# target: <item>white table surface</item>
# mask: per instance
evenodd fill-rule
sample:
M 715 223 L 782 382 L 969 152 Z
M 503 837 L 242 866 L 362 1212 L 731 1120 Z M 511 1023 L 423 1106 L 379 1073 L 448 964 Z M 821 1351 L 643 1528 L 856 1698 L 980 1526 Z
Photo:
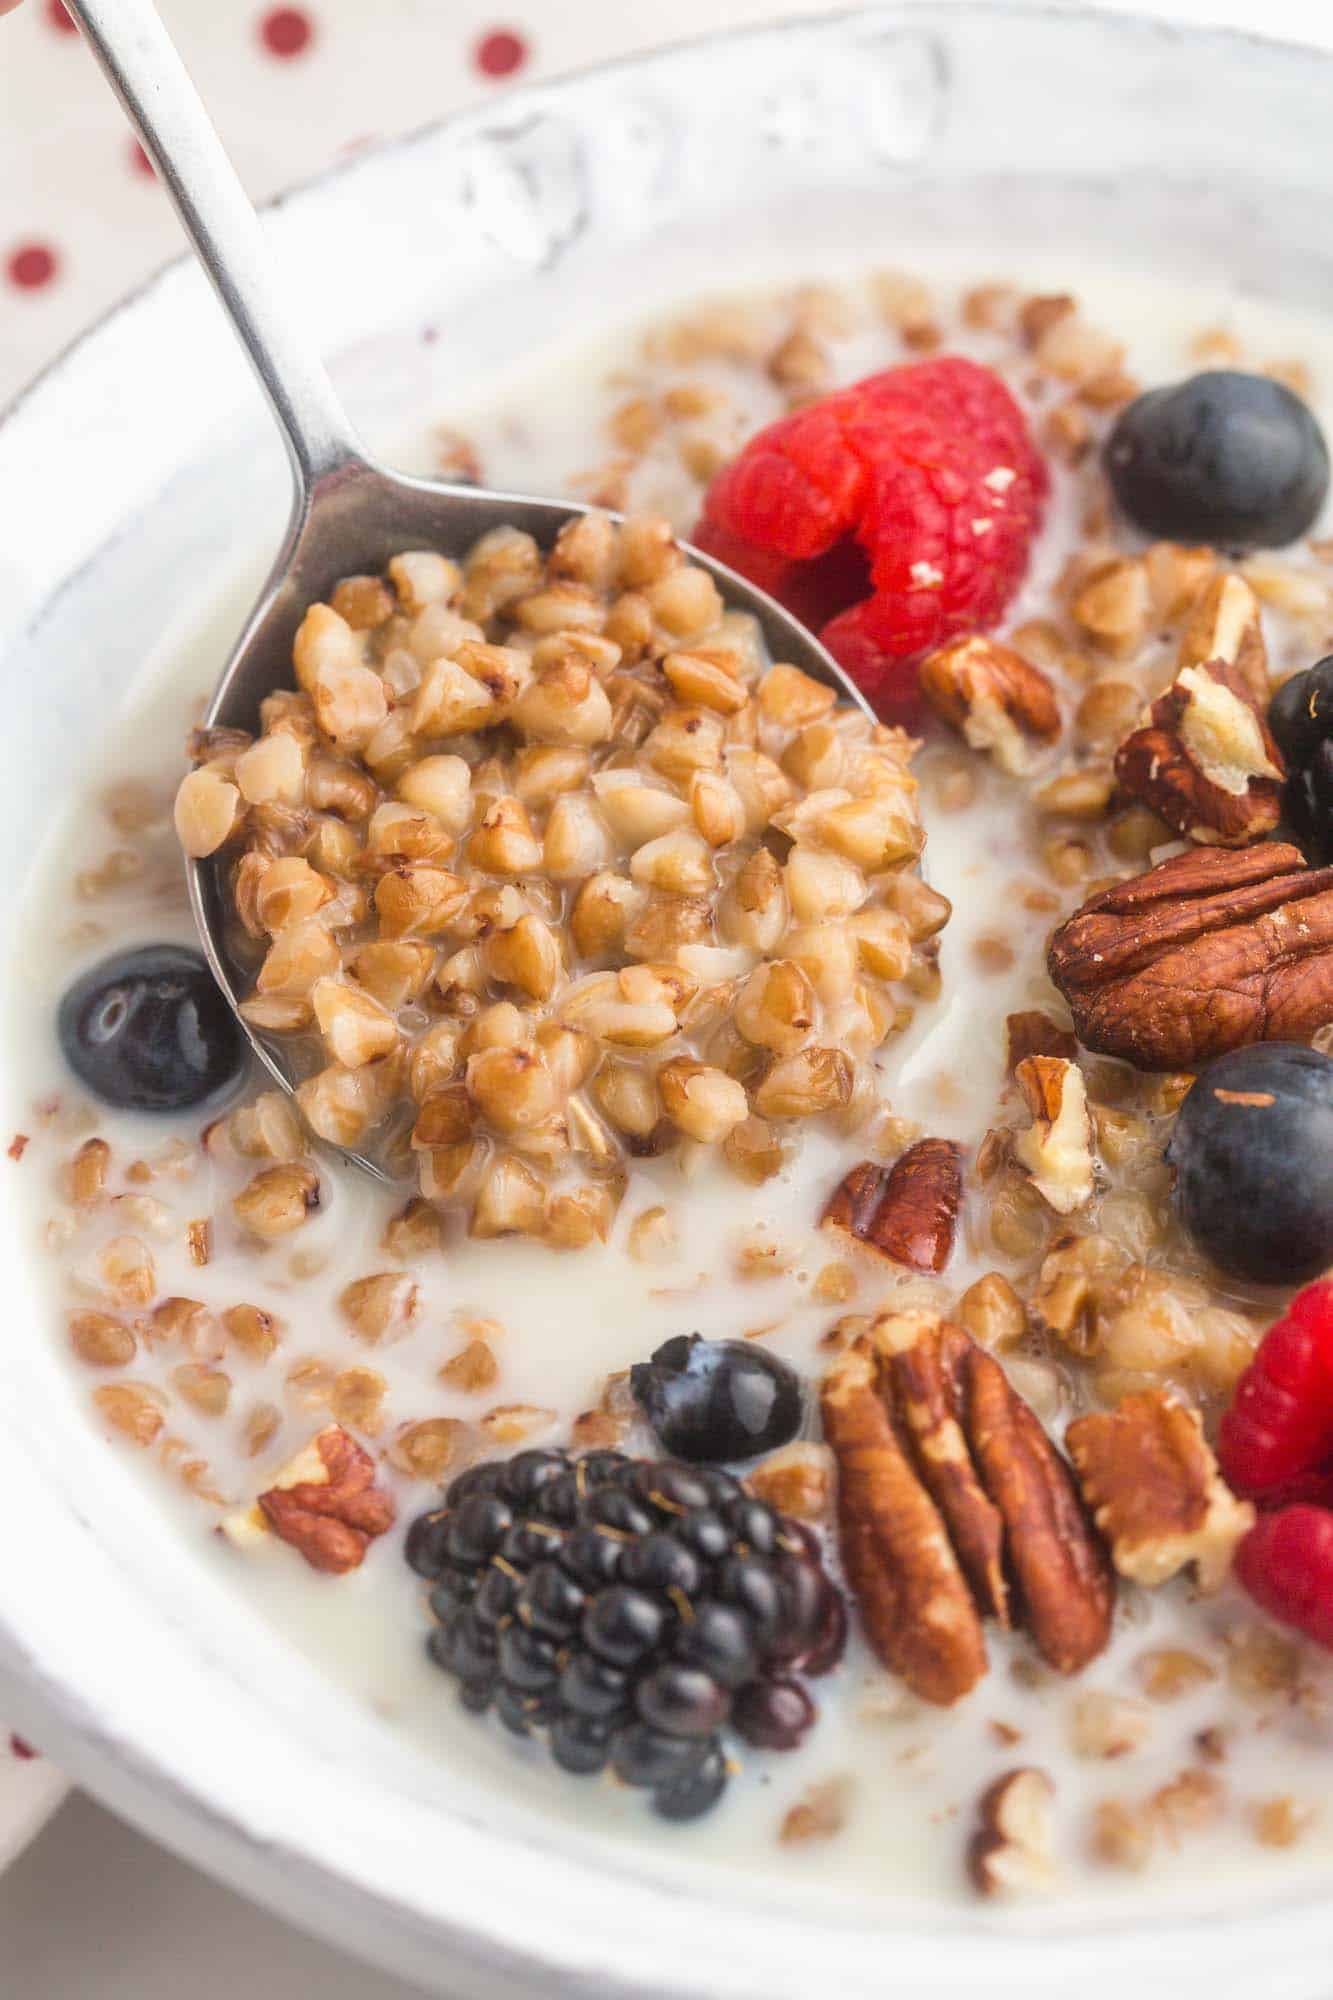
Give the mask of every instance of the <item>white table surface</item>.
M 347 1960 L 251 1906 L 139 1837 L 86 1797 L 73 1797 L 0 1881 L 0 1992 L 9 2000 L 194 2000 L 411 2000 L 416 1990 Z M 264 12 L 263 0 L 159 0 L 255 193 L 307 176 L 363 132 L 401 130 L 491 87 L 474 67 L 477 42 L 490 28 L 514 28 L 526 39 L 525 79 L 662 39 L 660 0 L 452 0 L 438 9 L 410 0 L 306 0 L 318 30 L 314 59 L 356 61 L 358 132 L 340 132 L 326 119 L 257 118 L 251 78 L 237 40 L 225 46 L 216 24 Z M 0 254 L 39 230 L 58 234 L 68 187 L 52 191 L 42 165 L 59 145 L 64 176 L 77 106 L 101 104 L 87 76 L 56 82 L 56 53 L 36 30 L 46 0 L 27 0 L 26 16 L 0 24 Z M 79 327 L 175 248 L 171 228 L 160 212 L 134 212 L 128 187 L 96 206 L 97 255 L 70 256 L 59 288 L 25 302 L 0 296 L 0 403 Z M 1260 29 L 1271 35 L 1333 43 L 1326 0 L 1103 0 L 1106 9 Z M 672 0 L 670 35 L 845 4 L 840 0 Z M 421 95 L 424 68 L 404 59 L 404 42 L 432 39 L 428 103 Z M 63 117 L 50 118 L 53 88 Z

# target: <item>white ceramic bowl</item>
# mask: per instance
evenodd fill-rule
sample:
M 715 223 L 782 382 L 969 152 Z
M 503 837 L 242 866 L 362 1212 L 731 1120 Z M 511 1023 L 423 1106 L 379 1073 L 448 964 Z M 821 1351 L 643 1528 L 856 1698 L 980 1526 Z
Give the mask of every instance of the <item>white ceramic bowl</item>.
M 1328 218 L 1333 186 L 1333 60 L 1310 52 L 982 0 L 971 6 L 896 7 L 724 38 L 539 88 L 359 160 L 274 209 L 271 232 L 370 437 L 391 446 L 496 369 L 578 329 L 787 265 L 894 259 L 927 232 L 992 246 L 1096 247 L 1131 264 L 1229 276 L 1298 304 L 1332 300 Z M 72 1775 L 155 1836 L 285 1914 L 434 1988 L 466 1995 L 596 1993 L 768 2000 L 927 1994 L 1248 1995 L 1307 2000 L 1328 1991 L 1333 1900 L 1246 1908 L 1208 1891 L 1149 1926 L 959 1912 L 854 1908 L 704 1877 L 683 1843 L 627 1856 L 516 1811 L 443 1767 L 427 1767 L 287 1650 L 201 1565 L 90 1426 L 44 1326 L 16 1220 L 0 1205 L 6 1331 L 0 1358 L 0 1703 Z M 49 801 L 96 752 L 96 723 L 146 647 L 274 547 L 285 504 L 282 455 L 200 278 L 177 264 L 116 312 L 49 372 L 0 424 L 0 639 L 11 718 L 0 740 L 2 961 L 21 975 L 25 947 L 14 894 Z M 7 1074 L 0 1133 L 22 1112 L 23 1078 Z

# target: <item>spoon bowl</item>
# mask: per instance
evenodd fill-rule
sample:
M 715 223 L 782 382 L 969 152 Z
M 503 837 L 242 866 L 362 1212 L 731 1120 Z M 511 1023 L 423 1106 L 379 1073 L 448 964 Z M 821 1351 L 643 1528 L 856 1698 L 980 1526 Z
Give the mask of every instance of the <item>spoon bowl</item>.
M 348 574 L 381 571 L 396 554 L 424 547 L 459 556 L 488 531 L 504 524 L 527 532 L 548 548 L 567 519 L 594 511 L 583 504 L 408 477 L 381 467 L 364 455 L 320 361 L 297 334 L 253 209 L 151 0 L 68 0 L 69 8 L 135 126 L 264 389 L 288 448 L 296 488 L 290 525 L 272 572 L 223 670 L 205 714 L 205 726 L 255 729 L 264 697 L 293 682 L 293 642 L 305 610 Z M 289 1095 L 301 1080 L 289 1044 L 257 1030 L 239 1011 L 252 969 L 237 952 L 226 903 L 225 862 L 213 857 L 189 863 L 189 896 L 207 961 L 259 1059 Z M 754 615 L 771 657 L 796 665 L 874 717 L 861 692 L 816 638 L 770 596 L 703 552 L 687 547 L 690 559 L 712 573 L 728 606 Z M 393 1178 L 371 1154 L 334 1148 L 377 1179 Z

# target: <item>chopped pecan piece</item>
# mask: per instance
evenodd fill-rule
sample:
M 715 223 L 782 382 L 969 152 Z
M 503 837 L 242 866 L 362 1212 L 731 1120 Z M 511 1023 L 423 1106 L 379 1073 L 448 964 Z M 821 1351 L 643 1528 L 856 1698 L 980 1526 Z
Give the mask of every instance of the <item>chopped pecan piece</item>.
M 1063 1028 L 1042 1010 L 1026 1010 L 1010 1014 L 1006 1020 L 1007 1052 L 1007 1069 L 1012 1075 L 1024 1060 L 1031 1056 L 1047 1056 L 1072 1060 L 1077 1053 L 1077 1038 L 1070 1030 Z
M 962 1148 L 954 1142 L 930 1138 L 914 1143 L 890 1168 L 865 1160 L 848 1173 L 830 1198 L 821 1217 L 821 1227 L 848 1235 L 885 1258 L 914 1270 L 933 1274 L 942 1271 L 951 1254 L 962 1191 Z
M 1236 1499 L 1222 1480 L 1197 1413 L 1158 1388 L 1126 1395 L 1113 1411 L 1088 1414 L 1071 1424 L 1065 1440 L 1088 1506 L 1109 1541 L 1115 1567 L 1127 1578 L 1150 1587 L 1162 1583 L 1192 1562 L 1201 1589 L 1217 1589 L 1229 1571 L 1236 1544 L 1254 1523 L 1254 1508 Z
M 1109 1636 L 1114 1584 L 1105 1554 L 1083 1513 L 1069 1468 L 999 1366 L 958 1328 L 927 1312 L 882 1313 L 834 1362 L 823 1387 L 824 1426 L 838 1472 L 838 1521 L 844 1563 L 873 1649 L 921 1698 L 946 1706 L 967 1694 L 987 1670 L 981 1617 L 1024 1623 L 1046 1660 L 1061 1673 L 1076 1671 L 1103 1649 Z
M 1013 1142 L 1013 1156 L 1027 1171 L 1037 1191 L 1055 1212 L 1068 1215 L 1091 1199 L 1094 1183 L 1091 1124 L 1083 1075 L 1075 1063 L 1057 1056 L 1030 1056 L 1018 1065 L 1015 1077 L 1033 1121 Z
M 1115 756 L 1115 772 L 1123 792 L 1144 803 L 1180 835 L 1206 845 L 1243 846 L 1273 833 L 1280 819 L 1284 769 L 1281 756 L 1240 670 L 1218 659 L 1182 669 L 1174 683 L 1150 708 L 1142 724 L 1123 741 Z
M 974 636 L 953 642 L 926 657 L 918 671 L 922 692 L 936 713 L 978 751 L 990 751 L 1001 768 L 1018 775 L 1031 767 L 1033 744 L 1050 744 L 1059 737 L 1061 722 L 1053 687 L 1043 672 L 1015 650 L 987 636 Z
M 1309 869 L 1297 847 L 1268 841 L 1245 851 L 1194 849 L 1092 897 L 1052 936 L 1048 954 L 1049 973 L 1070 1007 L 1080 1041 L 1088 1048 L 1157 1071 L 1196 1069 L 1213 1056 L 1262 1040 L 1303 1040 L 1333 1020 L 1333 868 Z
M 252 1544 L 270 1531 L 296 1548 L 313 1568 L 331 1574 L 343 1574 L 360 1566 L 371 1540 L 387 1531 L 397 1516 L 392 1498 L 374 1484 L 376 1466 L 367 1452 L 338 1424 L 323 1428 L 276 1476 L 271 1486 L 259 1495 L 254 1506 L 224 1519 L 221 1531 L 240 1547 Z
M 1215 577 L 1199 595 L 1184 631 L 1178 652 L 1178 670 L 1219 661 L 1236 669 L 1254 700 L 1265 706 L 1269 695 L 1267 655 L 1258 600 L 1246 579 L 1232 571 Z
M 1007 1773 L 990 1786 L 978 1804 L 979 1827 L 968 1848 L 968 1867 L 974 1885 L 986 1896 L 1006 1896 L 1044 1892 L 1054 1886 L 1054 1788 L 1048 1774 L 1030 1766 Z

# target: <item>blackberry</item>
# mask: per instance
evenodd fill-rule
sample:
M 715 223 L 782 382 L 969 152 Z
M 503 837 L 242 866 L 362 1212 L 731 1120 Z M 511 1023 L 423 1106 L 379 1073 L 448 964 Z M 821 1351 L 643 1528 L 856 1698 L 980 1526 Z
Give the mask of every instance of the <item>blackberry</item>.
M 675 1821 L 698 1817 L 719 1800 L 730 1776 L 723 1735 L 729 1728 L 765 1751 L 795 1748 L 813 1723 L 816 1708 L 797 1674 L 824 1671 L 840 1655 L 846 1622 L 843 1599 L 823 1568 L 814 1533 L 748 1496 L 733 1475 L 672 1460 L 632 1460 L 618 1453 L 542 1450 L 466 1471 L 408 1531 L 406 1560 L 431 1585 L 428 1602 L 437 1623 L 427 1646 L 431 1659 L 458 1683 L 459 1701 L 518 1735 L 544 1737 L 554 1764 L 581 1776 L 611 1768 L 624 1783 L 649 1791 L 656 1812 Z

